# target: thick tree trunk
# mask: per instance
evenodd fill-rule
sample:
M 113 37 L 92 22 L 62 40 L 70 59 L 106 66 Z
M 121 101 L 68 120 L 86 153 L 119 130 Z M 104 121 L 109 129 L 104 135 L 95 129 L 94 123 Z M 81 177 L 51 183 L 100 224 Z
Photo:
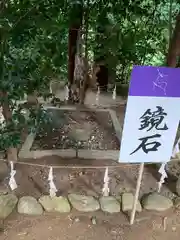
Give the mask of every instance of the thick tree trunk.
M 76 26 L 78 25 L 72 25 L 69 30 L 69 35 L 68 52 L 69 57 L 68 64 L 68 80 L 71 85 L 73 84 L 74 76 L 75 61 L 76 49 L 77 40 L 78 34 L 78 30 L 80 27 L 80 25 Z
M 99 69 L 99 70 L 96 75 L 97 77 L 97 83 L 99 84 L 101 91 L 107 91 L 109 74 L 108 68 L 107 61 L 109 55 L 108 51 L 105 47 L 107 43 L 106 41 L 107 37 L 107 27 L 109 23 L 109 21 L 107 17 L 107 12 L 102 10 L 102 7 L 103 1 L 100 1 L 99 10 L 102 13 L 98 16 L 97 21 L 97 28 L 96 41 L 97 45 L 95 51 L 95 64 Z
M 80 28 L 82 24 L 83 14 L 83 5 L 82 3 L 80 4 L 74 5 L 73 9 L 71 11 L 69 32 L 68 43 L 68 77 L 69 87 L 70 91 L 71 89 L 71 87 L 74 81 L 74 77 L 75 61 L 75 57 L 77 50 L 77 45 L 78 33 Z M 70 92 L 69 90 L 70 95 L 71 95 L 71 91 Z M 68 97 L 70 97 L 70 101 L 71 100 L 71 96 Z
M 167 60 L 167 65 L 170 67 L 175 67 L 177 66 L 177 62 L 178 58 L 180 55 L 180 12 L 177 17 L 176 24 L 172 37 L 171 41 L 170 41 L 168 53 Z
M 101 91 L 105 91 L 106 92 L 108 88 L 108 82 L 109 78 L 108 80 L 109 76 L 108 71 L 108 67 L 104 65 L 100 65 L 99 67 L 100 69 L 98 73 L 96 74 L 97 78 L 97 83 L 99 84 L 100 88 Z
M 92 82 L 90 77 L 89 75 L 89 71 L 88 54 L 88 39 L 89 21 L 89 6 L 90 0 L 87 0 L 87 5 L 84 16 L 84 23 L 85 27 L 84 40 L 85 50 L 84 67 L 84 78 L 82 86 L 80 86 L 80 104 L 84 104 L 88 88 L 89 88 Z

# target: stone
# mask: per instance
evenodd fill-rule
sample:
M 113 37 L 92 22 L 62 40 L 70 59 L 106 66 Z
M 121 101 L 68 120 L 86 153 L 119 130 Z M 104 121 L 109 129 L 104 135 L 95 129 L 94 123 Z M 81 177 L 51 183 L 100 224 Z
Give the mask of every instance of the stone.
M 73 223 L 77 223 L 81 221 L 80 220 L 78 217 L 76 217 L 73 219 Z
M 1 195 L 0 198 L 0 219 L 4 219 L 8 217 L 12 212 L 16 206 L 17 202 L 18 202 L 18 198 L 14 195 L 13 194 L 9 194 L 7 195 Z
M 180 197 L 177 197 L 174 201 L 174 205 L 176 209 L 180 209 Z
M 121 204 L 122 198 L 122 196 L 115 196 L 116 200 Z
M 67 198 L 61 196 L 57 197 L 43 196 L 41 198 L 40 196 L 39 202 L 47 212 L 52 212 L 69 213 L 71 210 L 71 208 L 69 203 L 67 199 Z
M 5 180 L 3 179 L 8 176 L 9 170 L 7 164 L 3 162 L 1 162 L 0 165 L 0 181 L 1 181 Z
M 76 210 L 84 212 L 91 212 L 99 210 L 100 208 L 99 202 L 93 197 L 91 196 L 87 196 L 75 194 L 70 194 L 69 193 L 68 198 L 71 204 Z
M 132 210 L 133 206 L 134 197 L 132 193 L 123 193 L 122 196 L 122 210 L 123 212 L 127 212 Z M 142 210 L 142 207 L 139 201 L 138 199 L 136 211 L 139 212 L 143 211 Z
M 9 191 L 7 187 L 2 185 L 0 185 L 0 195 L 7 195 Z
M 180 208 L 180 197 L 176 197 L 173 201 L 174 207 L 179 210 Z
M 173 204 L 172 200 L 168 198 L 157 193 L 152 193 L 150 194 L 143 199 L 142 203 L 143 207 L 147 210 L 164 211 L 170 209 L 173 205 Z
M 96 217 L 93 216 L 91 219 L 92 224 L 95 225 L 97 224 L 97 220 Z
M 90 137 L 91 132 L 89 130 L 85 129 L 79 129 L 81 128 L 77 129 L 73 129 L 72 132 L 72 136 L 78 141 L 88 141 Z
M 18 213 L 22 214 L 33 215 L 42 215 L 43 213 L 43 209 L 39 202 L 34 198 L 30 196 L 25 196 L 21 198 L 20 197 L 18 204 Z
M 102 211 L 110 213 L 116 213 L 120 212 L 120 203 L 112 196 L 104 196 L 99 199 L 100 203 L 100 204 Z

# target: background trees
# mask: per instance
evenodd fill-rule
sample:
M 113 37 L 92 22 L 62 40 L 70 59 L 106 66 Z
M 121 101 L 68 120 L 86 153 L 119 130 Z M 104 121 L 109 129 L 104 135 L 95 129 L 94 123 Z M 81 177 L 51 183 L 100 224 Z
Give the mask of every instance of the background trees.
M 131 69 L 134 64 L 157 65 L 167 65 L 175 67 L 180 63 L 179 57 L 180 51 L 180 19 L 179 15 L 180 3 L 178 0 L 146 0 L 139 1 L 89 0 L 42 0 L 21 0 L 17 1 L 11 0 L 2 0 L 0 3 L 0 102 L 5 120 L 1 125 L 0 136 L 0 149 L 6 149 L 8 154 L 14 151 L 13 158 L 17 158 L 17 148 L 21 143 L 21 137 L 22 129 L 31 129 L 42 120 L 45 113 L 40 107 L 30 109 L 30 117 L 26 118 L 24 114 L 24 107 L 18 103 L 27 95 L 32 95 L 36 98 L 37 94 L 42 94 L 49 91 L 49 83 L 52 78 L 73 82 L 75 62 L 75 56 L 77 49 L 77 42 L 79 32 L 83 35 L 84 40 L 82 44 L 85 48 L 84 55 L 88 56 L 89 64 L 95 63 L 103 66 L 101 70 L 103 78 L 114 84 L 118 82 L 122 84 L 128 82 Z

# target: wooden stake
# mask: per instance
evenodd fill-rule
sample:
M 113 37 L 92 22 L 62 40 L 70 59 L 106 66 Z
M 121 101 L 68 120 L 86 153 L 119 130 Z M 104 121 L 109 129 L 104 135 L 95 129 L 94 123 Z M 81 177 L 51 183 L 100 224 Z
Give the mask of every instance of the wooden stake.
M 140 165 L 138 177 L 136 186 L 136 190 L 134 198 L 133 206 L 130 219 L 130 225 L 133 225 L 135 217 L 136 209 L 139 196 L 139 195 L 141 184 L 143 173 L 144 167 L 144 163 L 141 163 Z

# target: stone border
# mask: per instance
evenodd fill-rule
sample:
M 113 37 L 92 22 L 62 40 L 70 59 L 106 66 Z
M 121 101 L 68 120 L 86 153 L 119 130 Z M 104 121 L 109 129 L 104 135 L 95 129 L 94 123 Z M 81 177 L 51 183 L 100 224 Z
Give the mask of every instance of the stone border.
M 27 137 L 18 154 L 19 158 L 40 158 L 46 156 L 50 156 L 55 155 L 63 157 L 67 157 L 72 158 L 77 157 L 77 153 L 75 149 L 44 150 L 40 150 L 30 151 L 31 148 L 36 135 L 36 133 L 30 133 Z M 110 115 L 115 132 L 119 142 L 121 141 L 122 129 L 122 128 L 119 122 L 115 111 L 110 109 L 98 109 L 93 107 L 89 108 L 78 108 L 71 106 L 54 107 L 45 105 L 43 109 L 49 109 L 64 110 L 77 111 L 75 110 L 81 111 L 85 111 L 108 112 Z M 119 150 L 90 150 L 78 149 L 78 157 L 81 158 L 88 159 L 107 160 L 109 159 L 117 161 L 119 157 Z
M 132 212 L 134 195 L 131 193 L 123 193 L 118 196 L 100 196 L 96 198 L 92 196 L 83 195 L 72 193 L 67 196 L 51 197 L 48 195 L 43 195 L 37 199 L 31 196 L 23 196 L 19 198 L 11 192 L 10 194 L 0 195 L 0 200 L 3 205 L 3 212 L 0 208 L 0 219 L 4 219 L 8 217 L 13 211 L 16 207 L 18 213 L 22 214 L 31 215 L 41 215 L 45 212 L 58 213 L 70 213 L 74 209 L 79 212 L 88 213 L 93 213 L 99 210 L 106 213 L 112 214 L 121 213 L 119 212 L 125 213 Z M 153 193 L 151 192 L 150 194 L 146 195 L 139 199 L 137 203 L 137 207 L 136 211 L 140 213 L 144 210 L 153 211 L 161 213 L 175 207 L 179 206 L 180 199 L 176 199 L 176 201 L 172 201 L 172 200 L 162 195 L 155 192 Z

